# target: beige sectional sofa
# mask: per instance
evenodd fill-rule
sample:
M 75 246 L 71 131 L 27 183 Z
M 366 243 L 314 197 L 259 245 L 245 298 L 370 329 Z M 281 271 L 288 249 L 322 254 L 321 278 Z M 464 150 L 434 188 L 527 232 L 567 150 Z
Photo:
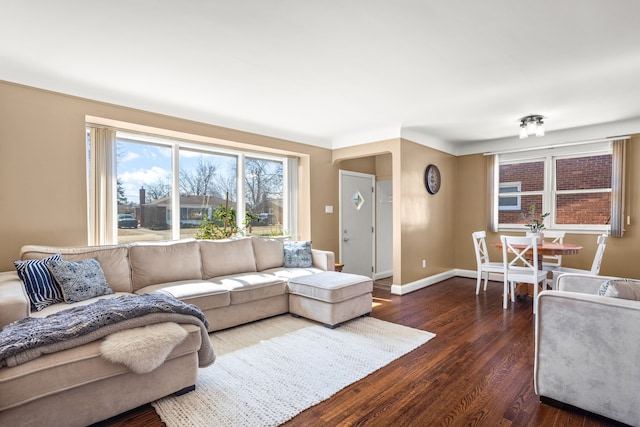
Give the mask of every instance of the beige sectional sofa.
M 640 407 L 637 402 L 640 389 L 640 328 L 640 282 L 610 277 L 566 273 L 558 276 L 558 290 L 540 292 L 538 300 L 538 313 L 535 320 L 535 358 L 534 379 L 535 389 L 542 401 L 553 405 L 566 404 L 630 425 L 640 426 Z
M 334 270 L 334 256 L 332 252 L 312 249 L 313 266 L 306 268 L 284 266 L 283 241 L 279 239 L 241 238 L 221 241 L 191 240 L 168 242 L 149 242 L 110 246 L 69 248 L 37 246 L 24 246 L 20 256 L 22 260 L 41 259 L 60 253 L 65 261 L 73 261 L 94 258 L 99 262 L 107 282 L 115 293 L 73 304 L 88 304 L 100 298 L 111 298 L 126 294 L 164 293 L 199 307 L 209 320 L 210 332 L 289 312 L 289 292 L 287 284 L 289 279 Z M 17 367 L 0 367 L 0 425 L 87 425 L 123 412 L 172 393 L 187 390 L 195 384 L 198 366 L 198 351 L 203 341 L 198 327 L 184 324 L 189 336 L 170 353 L 163 365 L 147 374 L 135 374 L 122 365 L 109 362 L 100 356 L 99 341 L 39 357 Z M 21 280 L 15 272 L 0 273 L 0 327 L 27 316 L 44 316 L 69 307 L 67 303 L 56 303 L 37 312 L 33 312 Z

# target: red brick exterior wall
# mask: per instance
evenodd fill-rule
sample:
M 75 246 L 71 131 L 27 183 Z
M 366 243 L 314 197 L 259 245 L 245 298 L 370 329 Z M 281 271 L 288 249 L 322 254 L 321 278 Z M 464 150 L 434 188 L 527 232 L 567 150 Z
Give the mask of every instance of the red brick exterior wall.
M 500 166 L 500 183 L 511 182 L 520 182 L 522 192 L 533 191 L 542 191 L 544 188 L 544 161 L 537 162 L 506 164 Z M 520 223 L 526 223 L 528 220 L 529 207 L 534 203 L 539 210 L 542 204 L 542 196 L 537 195 L 521 196 L 521 211 L 515 211 L 503 210 L 499 211 L 499 223 L 505 223 L 509 224 Z M 538 210 L 537 214 L 541 214 Z
M 611 188 L 612 170 L 611 155 L 594 156 L 562 159 L 556 160 L 556 190 L 575 190 L 606 189 Z M 581 194 L 562 194 L 556 196 L 556 224 L 608 224 L 610 217 L 611 193 L 583 193 Z M 521 191 L 542 191 L 544 187 L 544 162 L 531 162 L 527 163 L 506 164 L 500 166 L 500 182 L 521 182 Z M 521 211 L 500 210 L 499 215 L 499 223 L 526 223 L 528 219 L 528 207 L 535 203 L 537 209 L 536 215 L 541 215 L 542 196 L 521 196 Z
M 603 155 L 601 156 L 595 156 L 564 159 L 558 159 L 556 162 L 556 190 L 594 189 L 611 188 L 612 170 L 612 155 Z

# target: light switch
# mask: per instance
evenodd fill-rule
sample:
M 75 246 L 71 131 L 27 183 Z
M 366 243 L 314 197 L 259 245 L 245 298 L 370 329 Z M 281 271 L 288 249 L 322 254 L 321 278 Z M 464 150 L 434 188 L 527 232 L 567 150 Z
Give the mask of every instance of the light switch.
M 334 213 L 333 212 L 333 206 L 329 205 L 326 205 L 325 208 L 325 213 L 330 214 Z

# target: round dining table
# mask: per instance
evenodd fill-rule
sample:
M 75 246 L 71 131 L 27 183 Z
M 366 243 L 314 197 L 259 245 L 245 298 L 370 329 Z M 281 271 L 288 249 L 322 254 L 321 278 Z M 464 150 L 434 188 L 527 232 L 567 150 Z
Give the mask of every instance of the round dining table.
M 538 263 L 538 268 L 542 271 L 542 260 L 544 255 L 570 255 L 577 254 L 583 247 L 579 245 L 568 243 L 556 243 L 543 241 L 541 244 L 537 245 Z M 527 284 L 519 284 L 516 289 L 515 294 L 517 298 L 519 298 L 524 295 L 533 296 L 533 288 Z M 502 251 L 502 241 L 492 243 L 494 244 L 491 245 Z M 527 254 L 532 254 L 533 250 L 532 248 Z M 515 245 L 513 246 L 517 247 L 519 246 Z
M 546 255 L 568 255 L 577 254 L 583 247 L 579 245 L 568 243 L 560 243 L 548 242 L 544 241 L 537 246 L 538 262 L 538 268 L 542 270 L 542 257 Z M 503 242 L 499 241 L 491 244 L 502 252 L 502 243 Z M 532 248 L 529 253 L 533 252 Z M 519 246 L 513 245 L 517 248 Z

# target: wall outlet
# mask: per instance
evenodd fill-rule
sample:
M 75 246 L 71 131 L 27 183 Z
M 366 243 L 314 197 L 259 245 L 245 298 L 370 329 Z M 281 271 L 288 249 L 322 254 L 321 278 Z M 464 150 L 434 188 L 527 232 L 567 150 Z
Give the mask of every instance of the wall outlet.
M 424 258 L 422 261 L 422 268 L 426 268 L 426 261 Z

